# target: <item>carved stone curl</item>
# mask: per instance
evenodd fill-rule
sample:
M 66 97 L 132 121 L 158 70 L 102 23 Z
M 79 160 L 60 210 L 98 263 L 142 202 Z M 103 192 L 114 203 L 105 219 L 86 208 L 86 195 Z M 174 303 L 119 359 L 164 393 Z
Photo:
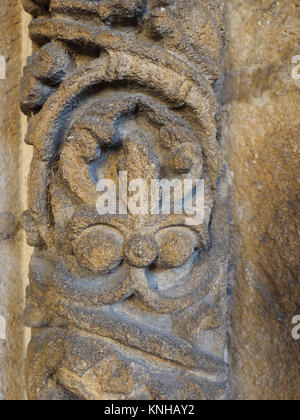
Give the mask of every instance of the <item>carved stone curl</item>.
M 217 108 L 214 84 L 220 76 L 222 40 L 222 2 L 213 0 L 197 2 L 190 0 L 62 0 L 40 1 L 24 0 L 25 8 L 35 16 L 30 26 L 31 37 L 41 48 L 30 58 L 24 72 L 21 109 L 29 116 L 29 128 L 26 141 L 35 148 L 31 170 L 29 208 L 24 217 L 29 243 L 36 247 L 30 269 L 30 285 L 27 292 L 26 323 L 33 328 L 34 334 L 28 350 L 27 367 L 28 398 L 33 399 L 220 399 L 226 397 L 225 334 L 226 229 L 218 189 L 222 166 L 215 117 Z M 205 179 L 205 217 L 201 223 L 191 224 L 189 214 L 126 214 L 98 215 L 96 184 L 102 179 L 109 179 L 117 183 L 120 173 L 127 171 L 128 181 L 143 178 L 149 186 L 153 179 L 183 180 L 188 179 Z

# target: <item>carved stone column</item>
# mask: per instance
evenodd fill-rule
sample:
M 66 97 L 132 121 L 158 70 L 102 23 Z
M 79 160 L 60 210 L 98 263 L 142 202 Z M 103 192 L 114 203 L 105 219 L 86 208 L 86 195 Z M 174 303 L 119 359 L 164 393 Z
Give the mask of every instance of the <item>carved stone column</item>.
M 29 30 L 37 51 L 28 60 L 24 73 L 21 103 L 23 112 L 30 118 L 27 142 L 35 148 L 30 175 L 29 210 L 23 215 L 28 241 L 35 249 L 30 268 L 30 284 L 27 294 L 26 323 L 34 329 L 27 357 L 27 391 L 29 399 L 222 399 L 227 397 L 226 347 L 225 343 L 226 285 L 228 237 L 222 174 L 222 162 L 216 117 L 218 110 L 216 95 L 221 75 L 221 56 L 223 44 L 223 1 L 213 0 L 23 0 L 25 9 L 34 16 Z M 105 178 L 117 182 L 121 172 L 127 172 L 128 181 L 143 178 L 149 185 L 152 179 L 205 179 L 205 218 L 193 225 L 188 214 L 125 214 L 99 215 L 96 205 L 99 194 L 96 189 L 98 181 Z

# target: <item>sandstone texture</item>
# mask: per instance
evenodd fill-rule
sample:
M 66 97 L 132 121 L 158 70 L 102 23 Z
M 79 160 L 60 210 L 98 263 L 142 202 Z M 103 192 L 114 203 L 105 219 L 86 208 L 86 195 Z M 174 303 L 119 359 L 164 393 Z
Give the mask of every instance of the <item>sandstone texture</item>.
M 5 65 L 6 69 L 1 68 L 0 91 L 0 145 L 1 149 L 0 164 L 0 310 L 0 399 L 24 399 L 25 391 L 24 375 L 23 304 L 24 299 L 23 294 L 21 260 L 21 248 L 22 238 L 19 221 L 21 211 L 20 202 L 20 140 L 21 134 L 20 119 L 21 115 L 19 107 L 19 88 L 21 73 L 21 5 L 17 2 L 9 0 L 2 0 L 0 10 L 0 24 L 2 34 L 0 40 L 0 55 L 5 58 L 1 60 L 1 65 Z
M 223 143 L 227 145 L 228 176 L 232 187 L 232 196 L 231 200 L 233 232 L 232 248 L 233 260 L 236 269 L 234 281 L 231 316 L 230 352 L 231 356 L 232 386 L 234 397 L 246 399 L 300 399 L 300 342 L 292 339 L 293 317 L 300 314 L 299 261 L 299 226 L 300 132 L 299 115 L 300 99 L 299 83 L 292 79 L 293 57 L 300 54 L 300 3 L 296 0 L 271 1 L 267 0 L 251 1 L 229 0 L 226 4 L 226 35 L 227 39 L 224 87 L 223 93 L 224 109 Z
M 21 109 L 30 118 L 26 141 L 34 150 L 29 182 L 29 209 L 23 216 L 29 244 L 36 248 L 31 262 L 25 317 L 34 334 L 28 349 L 26 372 L 28 398 L 32 400 L 105 399 L 225 399 L 228 395 L 225 331 L 228 246 L 228 228 L 224 189 L 223 166 L 217 119 L 219 108 L 217 99 L 222 71 L 223 31 L 223 2 L 210 0 L 200 2 L 192 0 L 104 0 L 100 2 L 70 0 L 25 1 L 24 8 L 34 16 L 29 28 L 36 52 L 27 61 L 22 82 Z M 176 184 L 187 179 L 204 179 L 205 208 L 203 218 L 195 218 L 187 208 L 180 212 L 161 213 L 165 195 L 151 190 L 152 181 L 164 179 Z M 142 179 L 147 190 L 139 193 L 138 206 L 149 211 L 137 212 L 133 205 L 134 189 L 129 189 L 128 203 L 120 193 L 116 194 L 119 209 L 107 214 L 100 213 L 98 184 L 107 180 L 117 186 L 123 173 L 128 184 Z M 185 192 L 186 197 L 195 195 L 199 183 L 195 182 Z M 173 203 L 179 202 L 179 190 L 175 188 Z
M 6 63 L 5 79 L 0 67 L 0 287 L 0 399 L 24 400 L 26 389 L 28 400 L 170 399 L 220 400 L 224 399 L 265 400 L 300 400 L 300 341 L 292 337 L 293 317 L 300 315 L 299 260 L 300 129 L 299 125 L 300 75 L 300 0 L 2 0 L 0 11 L 0 64 Z M 205 219 L 192 223 L 189 214 L 123 214 L 134 203 L 132 190 L 126 203 L 117 190 L 117 214 L 99 215 L 97 183 L 103 178 L 116 182 L 126 170 L 128 183 L 142 177 L 148 190 L 139 196 L 139 203 L 147 203 L 158 195 L 150 189 L 152 179 L 180 180 L 201 178 L 205 180 Z M 28 209 L 21 215 L 25 178 L 20 105 L 29 122 L 25 148 L 34 150 L 29 179 Z M 21 6 L 32 18 L 29 29 L 34 51 L 21 74 L 22 42 L 29 37 L 22 25 Z M 22 225 L 33 253 L 24 315 L 24 246 L 21 230 Z M 25 369 L 24 321 L 33 330 Z

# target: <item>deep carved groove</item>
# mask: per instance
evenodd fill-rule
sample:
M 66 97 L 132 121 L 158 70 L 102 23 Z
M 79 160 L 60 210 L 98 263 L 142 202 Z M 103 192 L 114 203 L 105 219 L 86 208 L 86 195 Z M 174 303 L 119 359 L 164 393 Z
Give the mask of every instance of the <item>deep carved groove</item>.
M 226 399 L 227 381 L 225 355 L 225 336 L 227 240 L 226 218 L 219 195 L 222 161 L 216 126 L 217 107 L 214 86 L 221 74 L 222 28 L 223 1 L 213 0 L 93 0 L 35 0 L 24 0 L 24 6 L 33 16 L 29 34 L 41 47 L 28 61 L 23 77 L 21 107 L 29 117 L 29 128 L 26 141 L 35 148 L 31 170 L 29 208 L 24 217 L 29 244 L 35 248 L 30 270 L 30 285 L 27 292 L 26 323 L 36 330 L 29 348 L 27 360 L 27 390 L 29 399 Z M 129 180 L 143 178 L 148 185 L 152 179 L 205 179 L 205 217 L 201 223 L 191 225 L 187 214 L 151 215 L 116 214 L 101 216 L 97 211 L 97 180 L 107 178 L 116 181 L 121 171 L 127 171 Z

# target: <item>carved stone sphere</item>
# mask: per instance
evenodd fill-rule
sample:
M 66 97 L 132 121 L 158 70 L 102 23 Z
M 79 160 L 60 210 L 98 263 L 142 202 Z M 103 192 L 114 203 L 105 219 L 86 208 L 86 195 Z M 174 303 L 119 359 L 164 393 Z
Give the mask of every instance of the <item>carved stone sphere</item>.
M 84 230 L 74 244 L 74 253 L 80 266 L 93 272 L 98 273 L 107 273 L 119 266 L 123 258 L 123 238 L 116 230 L 105 226 L 95 226 Z

